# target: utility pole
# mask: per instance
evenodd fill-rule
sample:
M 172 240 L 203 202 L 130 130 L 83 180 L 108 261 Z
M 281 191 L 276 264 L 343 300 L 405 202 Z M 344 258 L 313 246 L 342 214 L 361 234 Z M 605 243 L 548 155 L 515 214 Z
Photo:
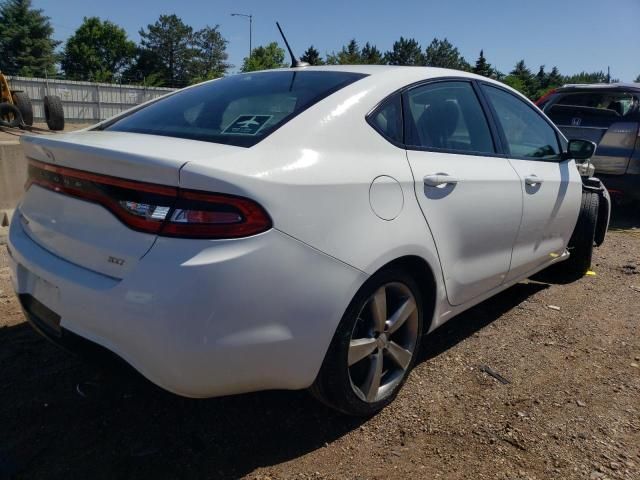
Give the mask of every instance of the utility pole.
M 238 16 L 246 18 L 250 19 L 249 20 L 249 54 L 248 58 L 251 59 L 252 49 L 252 14 L 235 13 L 231 13 L 231 16 Z

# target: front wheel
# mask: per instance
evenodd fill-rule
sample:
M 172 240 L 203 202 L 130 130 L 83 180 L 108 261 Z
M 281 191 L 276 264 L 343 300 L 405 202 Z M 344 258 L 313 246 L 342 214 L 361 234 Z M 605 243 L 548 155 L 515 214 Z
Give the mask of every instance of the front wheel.
M 598 193 L 590 191 L 583 191 L 582 196 L 580 210 L 578 220 L 568 245 L 568 249 L 570 253 L 569 259 L 559 265 L 565 269 L 568 273 L 581 276 L 586 274 L 590 270 L 597 226 L 598 222 L 599 201 L 599 197 Z
M 347 309 L 337 329 L 318 376 L 311 390 L 314 396 L 329 406 L 350 415 L 365 416 L 373 414 L 385 407 L 394 399 L 414 364 L 418 354 L 423 322 L 423 303 L 419 288 L 414 279 L 403 271 L 390 269 L 378 273 L 369 279 L 356 295 Z

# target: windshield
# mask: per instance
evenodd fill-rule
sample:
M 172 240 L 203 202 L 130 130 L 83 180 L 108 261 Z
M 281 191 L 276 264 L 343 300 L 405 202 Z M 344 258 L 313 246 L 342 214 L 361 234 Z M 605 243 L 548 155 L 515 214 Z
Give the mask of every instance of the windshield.
M 181 91 L 140 109 L 106 126 L 105 130 L 177 137 L 247 147 L 254 145 L 298 114 L 331 94 L 365 76 L 364 74 L 330 71 L 277 71 L 234 75 Z

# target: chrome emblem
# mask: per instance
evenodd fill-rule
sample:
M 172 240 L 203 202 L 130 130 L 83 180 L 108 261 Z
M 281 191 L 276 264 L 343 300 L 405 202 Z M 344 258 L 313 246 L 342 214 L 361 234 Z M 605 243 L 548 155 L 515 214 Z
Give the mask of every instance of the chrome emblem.
M 571 121 L 572 126 L 580 126 L 582 121 L 582 119 L 577 117 L 573 117 Z
M 121 266 L 125 263 L 125 260 L 123 259 L 111 256 L 109 256 L 108 259 L 108 263 L 112 263 Z

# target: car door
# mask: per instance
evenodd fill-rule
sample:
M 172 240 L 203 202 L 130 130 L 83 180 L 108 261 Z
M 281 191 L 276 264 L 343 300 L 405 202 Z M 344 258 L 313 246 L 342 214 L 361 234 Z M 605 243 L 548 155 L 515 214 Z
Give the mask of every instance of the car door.
M 414 175 L 416 196 L 435 241 L 442 268 L 448 298 L 451 305 L 460 305 L 502 284 L 509 270 L 512 248 L 517 235 L 522 213 L 522 191 L 519 178 L 506 157 L 500 153 L 492 127 L 483 109 L 473 81 L 465 79 L 449 79 L 442 81 L 432 81 L 407 90 L 403 95 L 407 157 Z
M 483 83 L 481 88 L 490 106 L 509 160 L 521 179 L 523 198 L 522 223 L 514 247 L 508 281 L 520 277 L 541 267 L 562 254 L 566 248 L 576 222 L 582 187 L 581 180 L 574 161 L 563 156 L 558 132 L 536 107 L 512 92 L 492 84 Z

